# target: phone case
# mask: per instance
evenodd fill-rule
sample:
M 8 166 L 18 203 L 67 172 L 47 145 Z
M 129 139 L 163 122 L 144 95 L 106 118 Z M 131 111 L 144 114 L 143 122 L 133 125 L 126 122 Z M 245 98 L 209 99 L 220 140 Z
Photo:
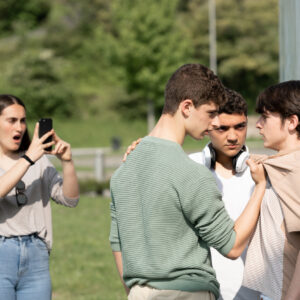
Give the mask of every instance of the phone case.
M 43 118 L 39 120 L 39 137 L 41 138 L 42 136 L 53 128 L 52 119 L 48 118 Z M 44 144 L 52 141 L 52 136 L 49 136 L 44 142 Z M 49 147 L 44 149 L 47 151 L 51 151 L 52 149 L 52 147 Z

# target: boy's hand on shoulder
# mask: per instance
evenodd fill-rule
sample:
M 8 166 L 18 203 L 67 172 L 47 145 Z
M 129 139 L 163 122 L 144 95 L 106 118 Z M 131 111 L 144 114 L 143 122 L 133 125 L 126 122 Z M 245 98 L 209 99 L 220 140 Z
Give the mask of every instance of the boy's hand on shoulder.
M 141 138 L 138 139 L 132 142 L 133 143 L 129 146 L 128 147 L 123 157 L 122 161 L 125 162 L 127 158 L 127 157 L 136 147 L 140 142 L 141 140 Z

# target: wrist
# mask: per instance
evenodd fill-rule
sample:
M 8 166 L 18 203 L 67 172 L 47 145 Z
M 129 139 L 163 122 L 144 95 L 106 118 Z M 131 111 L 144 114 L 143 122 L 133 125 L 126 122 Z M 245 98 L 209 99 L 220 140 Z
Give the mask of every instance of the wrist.
M 64 163 L 72 162 L 73 161 L 71 157 L 70 159 L 62 159 L 60 160 Z
M 263 180 L 258 182 L 257 181 L 256 185 L 262 186 L 266 185 L 266 180 Z
M 266 181 L 263 181 L 255 183 L 255 184 L 256 189 L 260 189 L 258 190 L 262 189 L 265 190 L 266 186 Z
M 20 157 L 26 160 L 30 165 L 31 166 L 35 164 L 35 163 L 28 155 L 24 154 Z

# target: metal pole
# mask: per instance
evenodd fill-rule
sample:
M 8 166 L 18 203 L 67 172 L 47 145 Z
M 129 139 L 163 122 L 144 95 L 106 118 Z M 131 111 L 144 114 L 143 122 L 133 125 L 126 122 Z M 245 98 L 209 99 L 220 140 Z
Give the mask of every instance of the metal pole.
M 216 37 L 216 9 L 215 0 L 209 0 L 209 37 L 210 57 L 210 69 L 212 69 L 213 70 L 216 75 L 217 73 L 217 56 Z
M 95 177 L 97 182 L 105 181 L 103 180 L 105 179 L 104 172 L 104 154 L 102 150 L 101 149 L 97 149 L 95 155 Z
M 147 121 L 148 133 L 151 132 L 155 125 L 155 117 L 154 104 L 152 100 L 148 99 L 147 104 Z
M 280 81 L 295 80 L 300 80 L 300 57 L 299 53 L 300 45 L 300 0 L 279 0 L 279 32 L 280 54 L 279 58 L 280 62 Z

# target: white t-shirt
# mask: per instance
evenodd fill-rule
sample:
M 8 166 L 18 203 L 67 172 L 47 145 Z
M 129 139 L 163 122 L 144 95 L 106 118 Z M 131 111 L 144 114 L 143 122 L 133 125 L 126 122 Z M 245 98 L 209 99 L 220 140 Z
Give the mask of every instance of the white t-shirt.
M 243 253 L 242 256 L 235 260 L 232 260 L 225 257 L 213 248 L 211 248 L 212 264 L 216 272 L 216 276 L 220 284 L 220 295 L 219 299 L 228 300 L 240 300 L 259 299 L 260 293 L 242 286 L 246 249 Z M 222 194 L 225 207 L 228 213 L 233 220 L 237 219 L 243 211 L 249 200 L 255 185 L 252 179 L 249 168 L 247 168 L 244 172 L 236 174 L 230 178 L 224 178 L 219 175 L 213 170 L 211 169 L 212 173 L 216 179 L 218 187 Z M 203 153 L 199 152 L 188 155 L 193 160 L 201 164 L 204 164 Z

